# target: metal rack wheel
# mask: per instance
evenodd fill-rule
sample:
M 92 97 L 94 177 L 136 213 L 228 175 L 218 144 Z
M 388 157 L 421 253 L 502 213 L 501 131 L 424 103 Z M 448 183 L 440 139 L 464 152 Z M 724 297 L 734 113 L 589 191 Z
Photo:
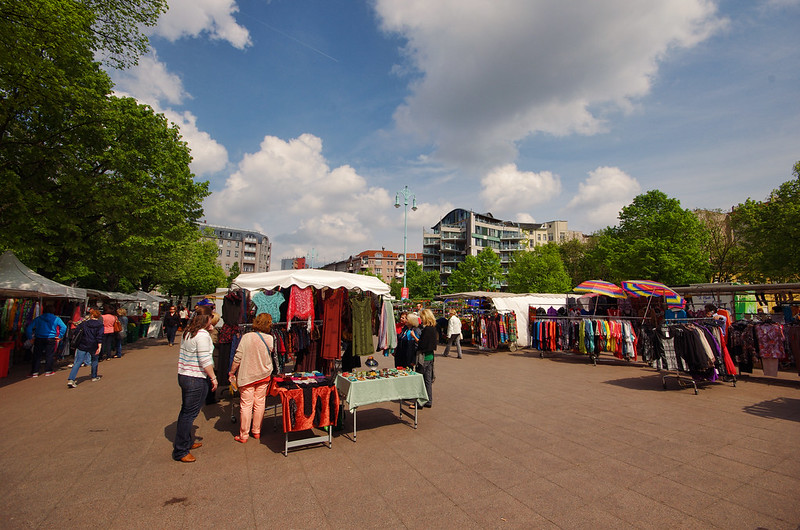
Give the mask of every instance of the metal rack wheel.
M 509 351 L 513 352 L 517 350 L 517 346 L 515 342 L 514 344 L 513 342 L 509 344 Z

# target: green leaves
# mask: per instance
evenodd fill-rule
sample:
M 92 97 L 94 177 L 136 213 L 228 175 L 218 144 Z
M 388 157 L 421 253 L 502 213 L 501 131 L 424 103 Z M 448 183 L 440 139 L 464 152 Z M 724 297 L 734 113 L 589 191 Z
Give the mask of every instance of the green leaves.
M 449 276 L 447 289 L 449 293 L 476 291 L 498 291 L 503 277 L 500 257 L 490 248 L 485 248 L 476 256 L 467 256 Z
M 565 269 L 558 246 L 552 242 L 546 245 L 538 247 L 529 252 L 520 252 L 514 253 L 507 277 L 509 291 L 516 293 L 564 293 L 571 290 L 571 280 Z

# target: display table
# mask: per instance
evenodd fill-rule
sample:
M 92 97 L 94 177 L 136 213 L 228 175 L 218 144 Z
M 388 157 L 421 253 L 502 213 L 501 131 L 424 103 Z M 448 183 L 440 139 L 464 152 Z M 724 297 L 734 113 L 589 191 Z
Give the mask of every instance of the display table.
M 352 381 L 340 375 L 336 379 L 335 385 L 339 393 L 348 404 L 349 409 L 353 416 L 353 441 L 356 442 L 357 430 L 357 410 L 359 406 L 382 402 L 399 401 L 400 407 L 400 418 L 404 415 L 414 419 L 414 428 L 417 429 L 417 412 L 419 407 L 427 403 L 428 397 L 422 374 L 414 373 L 410 375 L 375 379 L 369 379 L 361 381 Z M 403 400 L 415 400 L 413 417 L 410 412 L 403 409 Z
M 285 434 L 285 442 L 284 455 L 287 456 L 290 448 L 320 443 L 324 443 L 332 447 L 332 427 L 336 422 L 339 405 L 339 397 L 334 384 L 320 384 L 316 381 L 312 384 L 305 384 L 301 381 L 290 381 L 290 387 L 286 388 L 287 378 L 273 378 L 269 390 L 269 394 L 280 398 L 281 404 L 283 430 Z M 313 436 L 297 440 L 289 441 L 289 433 L 309 430 L 316 428 L 327 428 L 327 434 L 323 436 Z

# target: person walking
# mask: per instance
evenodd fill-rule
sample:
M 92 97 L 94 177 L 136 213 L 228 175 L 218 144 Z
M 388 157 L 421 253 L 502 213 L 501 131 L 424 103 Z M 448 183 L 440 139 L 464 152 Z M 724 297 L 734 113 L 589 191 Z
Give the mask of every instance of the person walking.
M 214 374 L 212 357 L 213 343 L 207 329 L 210 322 L 210 316 L 198 313 L 189 323 L 183 333 L 180 348 L 178 363 L 178 382 L 181 389 L 182 403 L 178 417 L 172 455 L 174 460 L 187 463 L 197 461 L 190 451 L 203 445 L 199 442 L 194 442 L 192 430 L 193 423 L 204 403 L 208 389 L 206 381 L 210 378 L 212 392 L 217 389 L 217 379 Z
M 98 362 L 104 338 L 104 326 L 100 310 L 95 308 L 90 308 L 88 318 L 80 322 L 75 329 L 76 333 L 80 328 L 83 334 L 76 349 L 75 359 L 67 381 L 68 388 L 75 388 L 77 385 L 76 378 L 79 370 L 83 363 L 91 365 L 91 376 L 93 383 L 100 380 L 98 373 Z
M 448 323 L 447 333 L 449 338 L 443 354 L 444 357 L 448 357 L 451 346 L 454 344 L 456 345 L 457 356 L 458 360 L 462 358 L 462 353 L 460 341 L 462 336 L 461 322 L 459 317 L 457 315 L 457 309 L 450 309 L 450 316 Z
M 422 373 L 424 380 L 426 389 L 428 396 L 428 400 L 423 407 L 431 408 L 433 399 L 432 392 L 432 385 L 434 378 L 434 355 L 437 347 L 438 339 L 438 332 L 434 315 L 430 309 L 423 309 L 420 313 L 421 323 L 423 327 L 421 333 L 419 340 L 418 347 L 417 372 Z
M 252 327 L 253 331 L 243 336 L 236 350 L 229 374 L 229 380 L 238 386 L 240 394 L 240 430 L 238 435 L 233 438 L 238 442 L 246 443 L 251 432 L 254 439 L 259 439 L 265 408 L 266 397 L 271 375 L 274 369 L 271 354 L 274 347 L 274 340 L 271 334 L 272 316 L 268 313 L 261 313 L 255 317 Z
M 140 319 L 140 338 L 146 338 L 148 334 L 150 324 L 152 320 L 152 317 L 147 308 L 144 308 Z
M 163 318 L 163 325 L 169 346 L 173 346 L 178 328 L 180 324 L 180 316 L 177 311 L 175 306 L 170 306 L 170 307 L 167 313 Z
M 189 317 L 189 312 L 187 308 L 185 306 L 181 305 L 179 311 L 180 321 L 180 325 L 181 329 L 185 329 L 187 325 Z
M 33 339 L 32 367 L 29 377 L 38 377 L 42 357 L 45 361 L 45 376 L 50 376 L 54 374 L 55 355 L 58 342 L 66 335 L 67 325 L 55 314 L 55 307 L 51 304 L 46 304 L 42 314 L 34 319 L 26 328 L 26 339 Z

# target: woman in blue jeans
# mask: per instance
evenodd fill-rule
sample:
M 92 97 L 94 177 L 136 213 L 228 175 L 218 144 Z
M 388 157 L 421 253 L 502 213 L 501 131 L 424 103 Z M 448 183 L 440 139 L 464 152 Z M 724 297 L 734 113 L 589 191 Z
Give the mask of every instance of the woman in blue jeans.
M 211 316 L 203 314 L 197 314 L 189 323 L 183 333 L 183 339 L 181 343 L 178 364 L 178 380 L 182 395 L 182 405 L 177 421 L 177 426 L 172 455 L 174 460 L 188 463 L 196 460 L 189 450 L 200 448 L 202 444 L 194 441 L 192 431 L 193 423 L 205 401 L 209 389 L 206 379 L 211 379 L 211 391 L 215 391 L 217 387 L 217 379 L 215 374 L 212 355 L 214 346 L 208 329 L 211 325 Z
M 104 327 L 100 310 L 93 308 L 89 310 L 89 318 L 76 326 L 75 331 L 79 329 L 83 329 L 83 335 L 76 349 L 75 358 L 73 366 L 68 377 L 67 386 L 74 389 L 77 385 L 76 379 L 79 369 L 83 363 L 91 364 L 91 373 L 92 381 L 99 381 L 98 370 L 99 355 L 102 347 L 104 332 Z

